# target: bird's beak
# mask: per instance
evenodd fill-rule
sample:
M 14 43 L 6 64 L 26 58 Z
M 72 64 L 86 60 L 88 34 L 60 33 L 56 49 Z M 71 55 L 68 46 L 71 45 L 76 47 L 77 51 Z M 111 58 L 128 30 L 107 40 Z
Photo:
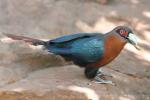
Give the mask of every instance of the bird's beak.
M 137 36 L 135 34 L 131 33 L 130 32 L 127 38 L 129 43 L 133 45 L 137 50 L 141 50 L 139 46 L 138 45 L 138 40 L 139 40 Z

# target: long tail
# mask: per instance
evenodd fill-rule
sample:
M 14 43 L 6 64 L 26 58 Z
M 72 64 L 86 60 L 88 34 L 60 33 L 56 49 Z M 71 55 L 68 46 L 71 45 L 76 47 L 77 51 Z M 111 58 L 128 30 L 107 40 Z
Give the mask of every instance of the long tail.
M 4 35 L 14 40 L 20 40 L 25 41 L 25 42 L 30 44 L 33 45 L 37 46 L 38 45 L 45 45 L 45 47 L 47 43 L 48 42 L 37 39 L 35 39 L 28 37 L 20 36 L 7 33 L 3 33 Z

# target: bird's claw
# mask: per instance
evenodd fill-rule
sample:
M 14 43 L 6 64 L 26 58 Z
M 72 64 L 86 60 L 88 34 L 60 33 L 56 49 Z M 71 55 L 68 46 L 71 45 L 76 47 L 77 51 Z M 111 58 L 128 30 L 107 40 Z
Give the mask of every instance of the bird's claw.
M 108 73 L 102 71 L 102 69 L 99 69 L 97 73 L 97 76 L 106 76 L 113 77 L 112 74 Z
M 115 85 L 115 83 L 111 82 L 113 81 L 105 80 L 103 79 L 98 76 L 96 76 L 95 79 L 95 83 L 102 84 L 108 84 Z
M 101 77 L 105 76 L 112 77 L 113 77 L 112 74 L 108 73 L 102 71 L 102 69 L 99 69 L 97 73 L 97 76 L 95 78 L 95 83 L 102 84 L 109 84 L 114 85 L 116 84 L 111 81 L 102 79 Z

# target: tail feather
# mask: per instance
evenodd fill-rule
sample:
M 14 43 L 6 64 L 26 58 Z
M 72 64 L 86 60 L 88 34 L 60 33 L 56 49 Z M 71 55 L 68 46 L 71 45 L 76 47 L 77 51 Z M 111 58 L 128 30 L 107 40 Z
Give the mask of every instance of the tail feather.
M 46 45 L 46 43 L 48 42 L 37 39 L 35 39 L 28 37 L 16 35 L 7 33 L 3 33 L 4 35 L 14 40 L 20 40 L 25 41 L 25 42 L 30 44 L 33 45 L 37 46 L 38 45 Z

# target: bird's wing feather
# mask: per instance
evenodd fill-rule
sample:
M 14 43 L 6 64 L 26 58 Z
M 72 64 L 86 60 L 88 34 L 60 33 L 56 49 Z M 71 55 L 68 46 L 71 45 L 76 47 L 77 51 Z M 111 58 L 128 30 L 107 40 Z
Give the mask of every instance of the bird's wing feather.
M 96 33 L 90 33 L 92 34 L 86 33 L 76 33 L 78 34 L 74 34 L 65 36 L 51 40 L 49 42 L 48 48 L 49 52 L 67 57 L 71 58 L 73 61 L 73 59 L 76 60 L 80 59 L 85 62 L 92 62 L 96 60 L 94 59 L 98 59 L 102 54 L 103 44 L 101 40 L 100 41 L 95 38 L 102 38 L 101 35 L 102 34 Z
M 77 34 L 66 35 L 59 38 L 57 38 L 49 41 L 52 43 L 62 43 L 67 42 L 78 39 L 88 37 L 94 36 L 95 35 L 99 33 L 91 33 L 93 34 L 87 33 L 75 33 Z
M 67 35 L 54 39 L 49 41 L 49 44 L 47 48 L 48 48 L 49 52 L 51 52 L 57 54 L 65 54 L 65 55 L 69 53 L 71 53 L 70 50 L 72 47 L 72 41 L 74 41 L 74 42 L 79 39 L 87 38 L 95 35 L 96 34 L 83 33 L 77 33 L 75 34 Z M 95 33 L 97 34 L 99 33 Z
M 48 48 L 49 52 L 50 52 L 60 55 L 64 57 L 67 57 L 73 60 L 76 64 L 81 65 L 89 63 L 94 62 L 102 56 L 103 52 L 103 41 L 101 35 L 98 33 L 90 33 L 92 34 L 86 33 L 77 33 L 79 34 L 75 34 L 69 35 L 54 39 L 55 40 L 50 40 L 50 42 L 48 46 Z

